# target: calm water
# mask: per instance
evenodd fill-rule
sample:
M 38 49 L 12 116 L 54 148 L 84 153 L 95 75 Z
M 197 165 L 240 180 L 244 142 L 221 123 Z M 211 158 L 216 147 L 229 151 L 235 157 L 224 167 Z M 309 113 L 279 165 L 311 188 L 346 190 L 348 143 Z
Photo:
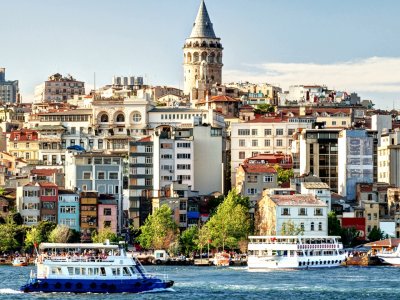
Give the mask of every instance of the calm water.
M 220 299 L 330 299 L 400 299 L 400 268 L 392 267 L 344 267 L 332 269 L 288 271 L 252 272 L 250 273 L 244 268 L 186 267 L 165 266 L 147 267 L 147 271 L 169 273 L 169 278 L 175 281 L 174 288 L 168 291 L 139 294 L 54 294 L 25 294 L 18 292 L 19 286 L 25 283 L 31 268 L 20 268 L 5 266 L 0 266 L 0 299 L 72 299 L 76 300 L 99 299 L 111 299 L 115 300 L 132 299 L 207 299 L 211 300 Z

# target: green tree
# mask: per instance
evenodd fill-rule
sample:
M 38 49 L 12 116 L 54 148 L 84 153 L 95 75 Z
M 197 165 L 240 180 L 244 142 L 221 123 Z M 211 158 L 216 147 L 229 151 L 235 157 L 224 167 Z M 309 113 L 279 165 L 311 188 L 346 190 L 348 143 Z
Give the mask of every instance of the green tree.
M 18 227 L 14 221 L 12 217 L 7 217 L 6 222 L 5 224 L 1 224 L 0 227 L 0 251 L 5 252 L 9 251 L 13 251 L 17 249 L 20 246 L 17 239 L 16 240 L 16 235 Z
M 247 238 L 250 228 L 250 220 L 247 206 L 243 206 L 241 196 L 238 195 L 235 189 L 233 189 L 228 194 L 223 203 L 219 205 L 215 214 L 213 215 L 205 226 L 209 231 L 213 246 L 218 248 L 221 247 L 224 251 L 225 247 L 236 248 L 238 247 L 238 242 L 243 239 Z
M 284 183 L 290 182 L 290 179 L 294 177 L 294 174 L 293 169 L 284 169 L 280 166 L 277 163 L 274 167 L 277 172 L 278 182 L 279 185 L 281 185 Z
M 354 227 L 345 227 L 347 228 L 342 228 L 341 236 L 343 244 L 346 247 L 351 247 L 355 246 L 359 244 L 358 239 L 360 232 Z
M 33 248 L 35 244 L 40 244 L 42 241 L 42 236 L 40 232 L 37 227 L 32 226 L 31 228 L 27 230 L 26 236 L 24 241 L 24 245 L 26 250 L 31 249 Z
M 57 225 L 50 233 L 48 237 L 48 241 L 54 243 L 71 243 L 74 239 L 76 240 L 75 234 L 74 231 L 67 226 L 65 225 Z
M 372 242 L 375 241 L 381 240 L 385 238 L 385 234 L 384 233 L 380 228 L 374 227 L 371 231 L 368 236 L 368 240 Z
M 192 226 L 183 231 L 181 235 L 180 234 L 180 239 L 179 243 L 181 247 L 183 253 L 187 256 L 197 248 L 196 241 L 198 238 L 198 233 L 199 231 L 197 226 Z
M 304 228 L 303 228 L 300 226 L 295 225 L 295 223 L 291 220 L 289 220 L 282 223 L 281 234 L 281 235 L 292 236 L 303 235 L 304 233 Z
M 337 218 L 336 214 L 334 211 L 330 211 L 328 214 L 328 235 L 335 236 L 340 236 L 342 233 L 342 229 L 340 223 L 340 222 Z
M 261 114 L 270 113 L 275 111 L 275 107 L 269 104 L 259 104 L 255 110 L 253 111 L 257 114 Z
M 144 224 L 140 227 L 141 233 L 137 239 L 141 246 L 147 249 L 163 249 L 167 250 L 177 239 L 178 233 L 177 225 L 172 218 L 172 210 L 168 205 L 164 204 L 152 214 L 149 215 Z
M 117 234 L 113 232 L 110 228 L 107 227 L 103 229 L 97 232 L 98 231 L 93 231 L 92 236 L 92 241 L 95 243 L 103 243 L 107 240 L 112 243 L 116 243 L 120 241 L 121 240 L 117 235 Z
M 57 225 L 56 223 L 48 221 L 40 221 L 37 226 L 37 228 L 39 232 L 41 240 L 41 242 L 48 242 L 49 240 L 49 236 L 50 234 Z

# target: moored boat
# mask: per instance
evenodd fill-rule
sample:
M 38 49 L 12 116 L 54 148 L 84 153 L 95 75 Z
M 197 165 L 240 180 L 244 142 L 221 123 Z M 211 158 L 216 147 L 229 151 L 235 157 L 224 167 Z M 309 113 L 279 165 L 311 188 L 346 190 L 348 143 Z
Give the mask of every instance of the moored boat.
M 213 264 L 216 266 L 229 266 L 230 264 L 230 256 L 229 254 L 224 252 L 220 252 L 215 254 L 213 260 Z
M 248 270 L 276 269 L 285 268 L 291 269 L 304 268 L 338 267 L 346 260 L 345 254 L 341 252 L 343 248 L 343 244 L 339 241 L 340 237 L 332 236 L 250 236 L 248 247 Z
M 380 253 L 376 254 L 378 255 L 376 256 L 384 262 L 393 265 L 400 265 L 400 247 L 399 245 L 395 251 L 384 251 Z
M 124 250 L 115 245 L 91 244 L 62 244 L 42 243 L 39 247 L 41 253 L 38 256 L 36 262 L 36 273 L 32 271 L 28 283 L 20 288 L 23 292 L 61 292 L 84 293 L 90 292 L 95 293 L 133 293 L 149 291 L 156 289 L 165 289 L 173 286 L 173 281 L 168 280 L 166 275 L 148 274 L 138 260 L 133 257 L 127 256 Z
M 19 257 L 15 257 L 12 262 L 12 265 L 17 267 L 28 266 L 28 261 L 27 257 L 23 257 L 21 256 Z

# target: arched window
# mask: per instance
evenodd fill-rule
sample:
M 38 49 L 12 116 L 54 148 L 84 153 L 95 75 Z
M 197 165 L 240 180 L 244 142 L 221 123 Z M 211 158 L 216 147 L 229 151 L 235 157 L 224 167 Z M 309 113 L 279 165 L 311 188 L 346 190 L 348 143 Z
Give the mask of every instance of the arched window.
M 125 122 L 125 118 L 123 114 L 121 113 L 122 114 L 118 114 L 116 118 L 116 122 Z
M 105 123 L 109 121 L 108 115 L 104 113 L 105 114 L 102 114 L 100 118 L 100 122 Z
M 207 47 L 207 44 L 204 40 L 201 45 L 201 47 Z
M 222 57 L 218 52 L 217 57 L 217 61 L 218 63 L 222 63 Z
M 193 62 L 195 63 L 199 61 L 199 53 L 198 52 L 194 52 L 193 57 Z
M 311 222 L 311 226 L 310 230 L 313 231 L 314 231 L 314 222 Z
M 201 57 L 201 61 L 207 61 L 207 52 L 202 52 Z
M 321 231 L 322 231 L 322 222 L 319 222 L 318 226 L 318 230 Z
M 132 117 L 133 122 L 137 123 L 140 122 L 142 117 L 141 116 L 140 112 L 137 112 L 137 111 L 133 113 L 133 119 Z
M 192 57 L 191 53 L 188 53 L 187 56 L 187 63 L 191 63 L 192 61 Z
M 208 62 L 210 63 L 214 63 L 215 61 L 215 54 L 213 51 L 208 57 Z

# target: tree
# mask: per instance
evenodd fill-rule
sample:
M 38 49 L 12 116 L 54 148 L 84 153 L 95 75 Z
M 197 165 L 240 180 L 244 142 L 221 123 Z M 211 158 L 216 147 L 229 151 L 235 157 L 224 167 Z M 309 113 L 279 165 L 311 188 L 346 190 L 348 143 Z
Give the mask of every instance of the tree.
M 257 114 L 261 114 L 270 113 L 275 111 L 275 107 L 269 104 L 259 104 L 255 110 L 253 111 Z
M 248 208 L 244 206 L 242 197 L 238 195 L 235 189 L 232 189 L 223 202 L 219 205 L 215 214 L 213 215 L 205 226 L 209 231 L 213 246 L 218 248 L 220 247 L 224 250 L 226 246 L 232 248 L 237 248 L 239 240 L 246 239 L 250 229 L 250 222 Z
M 372 242 L 375 241 L 381 240 L 385 238 L 385 234 L 384 233 L 380 228 L 374 227 L 371 231 L 368 236 L 368 240 Z
M 112 243 L 116 243 L 120 241 L 120 240 L 116 233 L 114 233 L 109 227 L 103 229 L 98 232 L 97 231 L 93 231 L 92 236 L 92 241 L 95 243 L 103 243 L 107 240 Z
M 48 237 L 48 241 L 54 243 L 69 243 L 73 240 L 74 235 L 73 231 L 68 227 L 65 225 L 57 225 L 50 233 Z
M 188 228 L 184 231 L 182 233 L 180 236 L 180 245 L 183 253 L 187 256 L 197 248 L 196 241 L 198 237 L 198 233 L 199 231 L 197 226 L 193 226 Z
M 347 228 L 342 228 L 341 236 L 343 244 L 343 245 L 348 247 L 351 246 L 355 246 L 359 244 L 357 241 L 358 236 L 359 238 L 360 232 L 354 227 L 345 227 Z
M 294 174 L 293 169 L 284 169 L 280 166 L 277 163 L 274 167 L 277 172 L 278 182 L 279 185 L 281 185 L 290 181 L 290 179 L 294 177 Z
M 141 246 L 146 249 L 163 249 L 167 250 L 170 246 L 170 245 L 176 241 L 178 234 L 178 229 L 176 224 L 172 218 L 172 210 L 168 205 L 164 204 L 152 214 L 149 215 L 144 224 L 140 227 L 141 233 L 137 239 Z
M 282 223 L 281 234 L 281 235 L 292 236 L 303 235 L 304 233 L 304 228 L 298 225 L 296 226 L 294 222 L 291 220 L 289 220 Z
M 341 227 L 340 222 L 337 218 L 336 214 L 334 211 L 330 211 L 328 214 L 328 235 L 335 236 L 340 236 L 342 232 L 342 228 Z
M 33 248 L 35 244 L 40 244 L 42 241 L 42 236 L 40 232 L 37 227 L 30 227 L 32 228 L 28 229 L 26 235 L 24 243 L 25 249 L 26 250 L 31 249 Z
M 24 222 L 22 217 L 20 213 L 17 212 L 12 214 L 12 218 L 16 225 L 23 225 L 23 221 Z
M 16 236 L 17 225 L 15 223 L 12 217 L 7 217 L 6 222 L 5 224 L 1 224 L 0 227 L 0 251 L 4 252 L 11 251 L 12 251 L 19 247 L 19 244 L 15 236 Z

